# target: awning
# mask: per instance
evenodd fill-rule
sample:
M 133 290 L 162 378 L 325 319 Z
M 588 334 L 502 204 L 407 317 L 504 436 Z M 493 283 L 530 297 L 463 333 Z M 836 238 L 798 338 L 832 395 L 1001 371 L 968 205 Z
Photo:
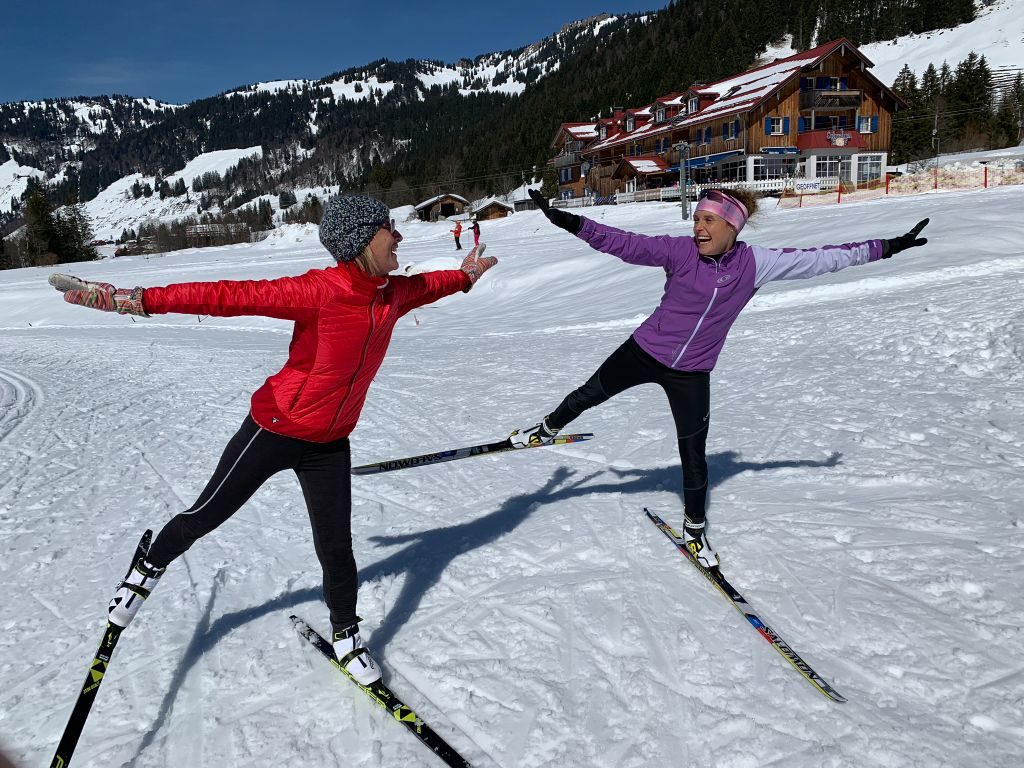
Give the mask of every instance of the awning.
M 742 154 L 744 150 L 732 150 L 715 154 L 693 158 L 686 159 L 686 167 L 691 169 L 707 167 L 716 164 L 726 158 L 736 155 Z
M 798 147 L 791 146 L 789 147 L 763 147 L 760 149 L 760 153 L 766 155 L 776 155 L 799 154 L 800 152 Z

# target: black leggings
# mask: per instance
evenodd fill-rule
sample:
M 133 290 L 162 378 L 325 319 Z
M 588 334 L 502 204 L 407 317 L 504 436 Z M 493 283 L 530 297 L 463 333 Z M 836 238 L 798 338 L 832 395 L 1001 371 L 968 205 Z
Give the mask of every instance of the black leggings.
M 631 387 L 651 383 L 658 384 L 666 392 L 676 428 L 683 475 L 683 493 L 686 518 L 695 523 L 704 521 L 707 491 L 706 439 L 709 425 L 710 401 L 710 376 L 708 372 L 677 371 L 662 364 L 646 353 L 631 336 L 627 341 L 611 354 L 585 384 L 568 395 L 547 418 L 550 427 L 562 429 L 586 410 L 600 404 Z
M 313 531 L 314 547 L 323 570 L 324 597 L 330 610 L 332 624 L 337 630 L 349 626 L 356 619 L 357 572 L 351 542 L 351 464 L 348 438 L 344 438 L 328 443 L 314 443 L 267 432 L 247 416 L 241 427 L 228 444 L 212 477 L 192 507 L 172 518 L 157 536 L 147 558 L 153 565 L 164 567 L 190 548 L 193 543 L 225 522 L 273 475 L 285 469 L 292 469 L 299 479 Z

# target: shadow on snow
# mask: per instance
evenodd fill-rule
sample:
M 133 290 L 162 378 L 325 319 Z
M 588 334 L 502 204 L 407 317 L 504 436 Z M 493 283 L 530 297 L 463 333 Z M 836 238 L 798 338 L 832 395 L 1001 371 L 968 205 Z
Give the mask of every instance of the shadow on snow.
M 445 569 L 459 556 L 493 543 L 522 524 L 539 506 L 601 493 L 640 494 L 681 487 L 681 472 L 678 466 L 653 469 L 606 470 L 590 473 L 577 480 L 571 480 L 578 472 L 559 467 L 542 487 L 535 491 L 510 497 L 495 511 L 464 523 L 400 536 L 373 536 L 370 541 L 383 546 L 405 545 L 402 549 L 360 570 L 359 581 L 365 583 L 389 576 L 406 575 L 401 591 L 384 620 L 372 633 L 371 646 L 376 657 L 383 660 L 384 650 L 415 612 L 425 594 L 437 583 Z M 170 683 L 154 723 L 144 736 L 136 753 L 124 766 L 130 768 L 153 741 L 162 727 L 191 668 L 228 633 L 270 613 L 287 612 L 304 603 L 323 600 L 321 587 L 290 591 L 261 604 L 225 614 L 211 622 L 211 614 L 219 583 L 216 578 L 204 613 Z M 840 455 L 835 453 L 825 460 L 798 460 L 759 462 L 740 461 L 736 451 L 726 451 L 708 456 L 709 487 L 713 488 L 741 472 L 803 467 L 811 468 L 834 467 L 840 463 Z M 616 480 L 590 484 L 599 474 L 614 473 Z

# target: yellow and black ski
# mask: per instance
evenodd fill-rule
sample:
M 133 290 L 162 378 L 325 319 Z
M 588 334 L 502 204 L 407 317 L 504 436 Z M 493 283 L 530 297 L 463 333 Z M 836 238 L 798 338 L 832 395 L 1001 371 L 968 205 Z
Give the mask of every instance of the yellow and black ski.
M 447 765 L 456 768 L 471 768 L 471 764 L 420 718 L 381 681 L 365 686 L 356 682 L 338 662 L 331 643 L 299 617 L 293 615 L 289 617 L 299 635 L 308 641 L 348 679 L 365 693 L 372 700 L 388 712 Z
M 70 762 L 113 653 L 124 628 L 107 622 L 104 634 L 91 665 L 84 684 L 79 694 L 54 756 L 49 768 L 66 768 Z M 148 553 L 153 532 L 147 529 L 141 539 L 131 562 L 135 564 Z

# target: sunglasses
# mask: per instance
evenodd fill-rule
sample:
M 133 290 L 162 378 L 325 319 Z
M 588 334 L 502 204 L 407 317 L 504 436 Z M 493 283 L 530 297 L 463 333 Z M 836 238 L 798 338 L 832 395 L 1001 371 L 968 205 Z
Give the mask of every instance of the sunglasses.
M 702 190 L 697 200 L 702 200 L 706 198 L 716 202 L 729 203 L 735 204 L 736 202 L 733 198 L 724 193 L 720 190 L 712 188 Z
M 396 228 L 395 220 L 391 218 L 389 223 L 384 223 L 381 227 L 387 229 L 391 233 L 393 237 L 401 241 L 403 238 L 399 231 Z

